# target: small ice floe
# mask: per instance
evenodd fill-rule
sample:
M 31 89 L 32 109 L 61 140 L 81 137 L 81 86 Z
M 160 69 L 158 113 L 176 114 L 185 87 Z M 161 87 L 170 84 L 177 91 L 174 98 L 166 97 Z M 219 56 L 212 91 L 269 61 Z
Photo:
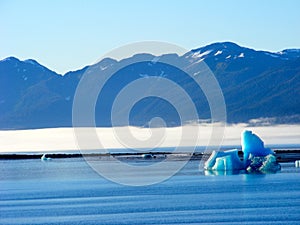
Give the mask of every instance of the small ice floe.
M 214 151 L 210 157 L 205 163 L 205 169 L 215 171 L 226 171 L 245 170 L 249 173 L 274 173 L 280 170 L 281 168 L 280 164 L 277 162 L 275 154 L 271 149 L 264 147 L 264 142 L 256 135 L 251 132 L 253 131 L 244 131 L 242 134 L 242 141 L 243 161 L 241 161 L 238 155 L 238 150 L 236 149 L 222 152 L 218 152 Z
M 51 158 L 46 156 L 47 154 L 46 153 L 42 155 L 41 160 L 44 161 L 51 160 Z
M 296 168 L 300 168 L 300 160 L 296 160 L 295 162 L 295 166 Z
M 153 157 L 153 155 L 151 154 L 144 154 L 142 155 L 143 159 L 152 159 Z

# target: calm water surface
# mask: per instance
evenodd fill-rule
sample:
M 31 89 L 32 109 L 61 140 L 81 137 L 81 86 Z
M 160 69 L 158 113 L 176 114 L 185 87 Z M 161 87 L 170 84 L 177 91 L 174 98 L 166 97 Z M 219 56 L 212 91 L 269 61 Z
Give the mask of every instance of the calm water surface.
M 184 168 L 173 177 L 162 183 L 154 185 L 141 187 L 134 187 L 119 185 L 105 179 L 92 170 L 82 158 L 75 159 L 55 159 L 45 162 L 38 160 L 0 160 L 0 224 L 7 224 L 181 224 L 185 223 L 206 224 L 300 224 L 300 168 L 295 168 L 293 163 L 282 164 L 282 171 L 276 174 L 258 175 L 241 174 L 235 175 L 212 175 L 206 176 L 203 171 L 199 169 L 199 161 L 190 161 Z

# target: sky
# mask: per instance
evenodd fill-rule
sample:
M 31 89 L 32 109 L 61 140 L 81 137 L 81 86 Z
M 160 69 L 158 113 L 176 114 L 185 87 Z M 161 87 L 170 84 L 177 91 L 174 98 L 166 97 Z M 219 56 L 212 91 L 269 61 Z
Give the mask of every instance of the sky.
M 161 41 L 175 44 L 187 49 L 197 48 L 214 42 L 231 41 L 245 47 L 275 52 L 290 48 L 300 48 L 300 31 L 299 27 L 300 19 L 300 0 L 229 0 L 225 1 L 219 0 L 153 0 L 149 1 L 143 0 L 96 0 L 92 1 L 84 0 L 48 0 L 0 0 L 0 60 L 10 56 L 16 57 L 22 60 L 32 58 L 54 71 L 61 74 L 95 63 L 102 56 L 113 49 L 130 43 L 144 41 Z

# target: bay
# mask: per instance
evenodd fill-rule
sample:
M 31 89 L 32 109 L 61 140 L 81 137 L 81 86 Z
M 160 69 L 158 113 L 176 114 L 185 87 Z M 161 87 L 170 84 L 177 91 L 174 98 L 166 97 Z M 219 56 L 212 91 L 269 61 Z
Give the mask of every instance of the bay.
M 206 174 L 199 166 L 199 161 L 195 160 L 189 161 L 185 167 L 168 180 L 154 185 L 136 187 L 117 184 L 106 179 L 93 170 L 83 158 L 73 158 L 69 159 L 54 159 L 46 162 L 39 160 L 0 160 L 0 224 L 7 224 L 185 224 L 300 224 L 300 169 L 295 167 L 293 163 L 282 163 L 282 170 L 275 174 L 252 174 L 220 175 Z M 138 162 L 142 166 L 150 161 L 145 161 Z

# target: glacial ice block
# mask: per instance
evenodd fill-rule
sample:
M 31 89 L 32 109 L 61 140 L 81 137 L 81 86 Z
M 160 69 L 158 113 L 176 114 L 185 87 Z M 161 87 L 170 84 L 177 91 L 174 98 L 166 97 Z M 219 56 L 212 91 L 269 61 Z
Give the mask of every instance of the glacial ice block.
M 242 150 L 244 154 L 244 161 L 241 161 L 238 155 L 238 150 L 236 149 L 220 152 L 214 151 L 207 161 L 205 163 L 205 169 L 208 171 L 232 171 L 245 170 L 250 173 L 272 173 L 276 172 L 281 169 L 280 164 L 276 161 L 276 157 L 274 152 L 270 149 L 264 147 L 264 143 L 258 136 L 254 134 L 250 131 L 244 131 L 242 134 Z
M 258 156 L 266 156 L 270 154 L 274 154 L 274 153 L 271 149 L 267 148 L 264 147 L 264 143 L 257 135 L 252 133 L 252 131 L 249 131 L 247 130 L 242 133 L 241 142 L 242 146 L 242 150 L 244 154 L 244 162 L 245 162 L 249 159 L 250 155 L 250 154 L 255 157 Z
M 246 168 L 247 172 L 252 173 L 274 173 L 280 170 L 281 168 L 280 164 L 276 161 L 276 157 L 272 154 L 270 154 L 268 155 L 263 157 L 261 156 L 254 156 L 250 155 L 250 160 L 249 158 L 250 163 L 248 167 Z
M 205 169 L 207 170 L 226 171 L 240 170 L 244 168 L 244 164 L 243 163 L 239 158 L 237 149 L 232 149 L 234 150 L 223 151 L 225 152 L 217 151 L 213 151 L 213 152 L 209 158 L 205 163 Z

